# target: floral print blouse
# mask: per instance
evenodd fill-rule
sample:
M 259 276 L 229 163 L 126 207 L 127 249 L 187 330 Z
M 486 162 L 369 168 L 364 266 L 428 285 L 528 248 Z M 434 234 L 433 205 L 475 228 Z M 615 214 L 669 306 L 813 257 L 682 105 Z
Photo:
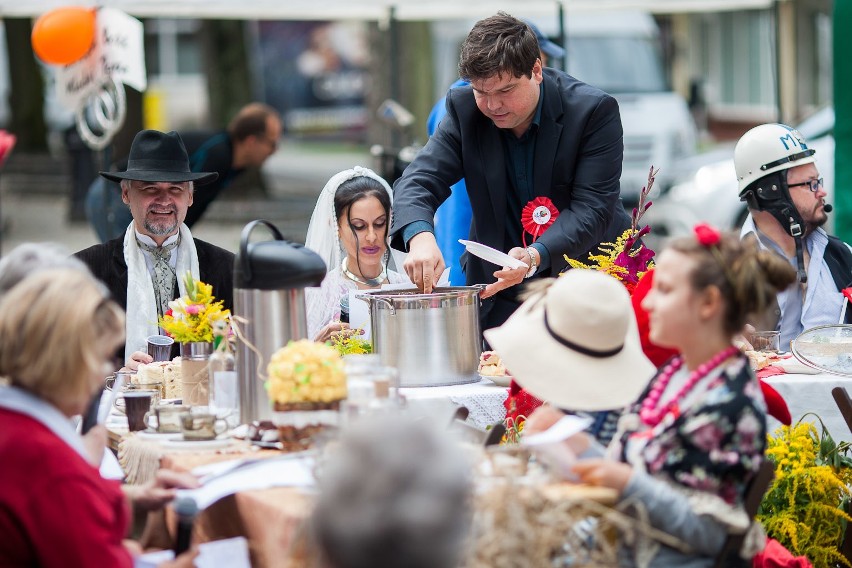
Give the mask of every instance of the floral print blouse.
M 609 450 L 628 464 L 641 467 L 652 476 L 665 479 L 690 489 L 714 494 L 730 505 L 741 505 L 747 485 L 762 462 L 766 443 L 766 407 L 759 384 L 745 357 L 741 356 L 707 378 L 702 390 L 684 398 L 682 409 L 667 414 L 655 427 L 646 426 L 638 417 L 641 404 L 660 374 L 655 375 L 645 392 L 620 420 L 620 431 Z

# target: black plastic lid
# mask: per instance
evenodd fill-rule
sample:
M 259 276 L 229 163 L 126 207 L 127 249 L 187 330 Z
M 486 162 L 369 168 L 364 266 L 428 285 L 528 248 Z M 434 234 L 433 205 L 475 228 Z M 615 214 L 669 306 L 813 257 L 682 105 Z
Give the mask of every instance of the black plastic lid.
M 255 220 L 246 225 L 241 234 L 240 249 L 236 256 L 234 274 L 234 287 L 240 289 L 254 289 L 269 290 L 302 288 L 312 286 L 319 286 L 326 274 L 327 270 L 324 262 L 316 253 L 300 244 L 286 241 L 275 226 L 264 220 Z M 251 231 L 260 224 L 264 224 L 272 233 L 276 240 L 248 243 Z

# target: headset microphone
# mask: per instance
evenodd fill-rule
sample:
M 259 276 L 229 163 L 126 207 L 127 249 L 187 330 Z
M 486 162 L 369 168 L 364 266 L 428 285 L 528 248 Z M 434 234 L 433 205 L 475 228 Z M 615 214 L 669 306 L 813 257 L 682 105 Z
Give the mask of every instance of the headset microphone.
M 825 204 L 824 205 L 824 211 L 825 213 L 829 213 L 833 210 L 833 206 L 831 204 L 827 203 Z

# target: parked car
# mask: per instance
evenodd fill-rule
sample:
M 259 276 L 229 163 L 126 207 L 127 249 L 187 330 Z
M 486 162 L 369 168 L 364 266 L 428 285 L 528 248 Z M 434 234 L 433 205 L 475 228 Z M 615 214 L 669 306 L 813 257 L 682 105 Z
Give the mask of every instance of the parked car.
M 675 174 L 678 181 L 667 191 L 657 197 L 652 196 L 653 205 L 641 220 L 652 227 L 652 237 L 647 241 L 652 248 L 659 248 L 667 238 L 688 233 L 696 223 L 704 221 L 723 229 L 740 229 L 748 213 L 745 202 L 740 202 L 733 158 L 735 144 L 729 144 L 683 161 L 677 166 Z M 816 150 L 815 158 L 827 192 L 826 202 L 831 202 L 834 188 L 834 107 L 825 107 L 797 126 L 810 147 Z M 833 220 L 831 214 L 826 228 L 830 233 L 833 229 Z

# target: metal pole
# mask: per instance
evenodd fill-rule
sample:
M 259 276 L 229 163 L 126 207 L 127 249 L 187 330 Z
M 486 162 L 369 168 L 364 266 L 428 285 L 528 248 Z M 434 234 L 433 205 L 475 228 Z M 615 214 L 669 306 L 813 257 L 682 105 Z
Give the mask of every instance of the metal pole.
M 557 5 L 558 11 L 559 33 L 558 37 L 559 43 L 565 50 L 565 56 L 562 58 L 561 65 L 563 71 L 567 72 L 568 68 L 568 62 L 567 35 L 565 23 L 565 14 L 564 3 L 558 0 Z
M 390 80 L 390 98 L 395 101 L 400 102 L 402 74 L 400 72 L 399 41 L 399 23 L 395 16 L 396 7 L 392 4 L 389 8 L 389 52 L 390 71 L 391 75 Z M 394 150 L 401 147 L 400 134 L 396 129 L 391 129 L 391 148 Z
M 775 0 L 772 7 L 773 13 L 774 32 L 775 64 L 775 88 L 776 102 L 777 122 L 784 123 L 782 98 L 783 98 L 781 79 L 782 69 L 782 58 L 780 40 L 781 42 L 781 0 Z

